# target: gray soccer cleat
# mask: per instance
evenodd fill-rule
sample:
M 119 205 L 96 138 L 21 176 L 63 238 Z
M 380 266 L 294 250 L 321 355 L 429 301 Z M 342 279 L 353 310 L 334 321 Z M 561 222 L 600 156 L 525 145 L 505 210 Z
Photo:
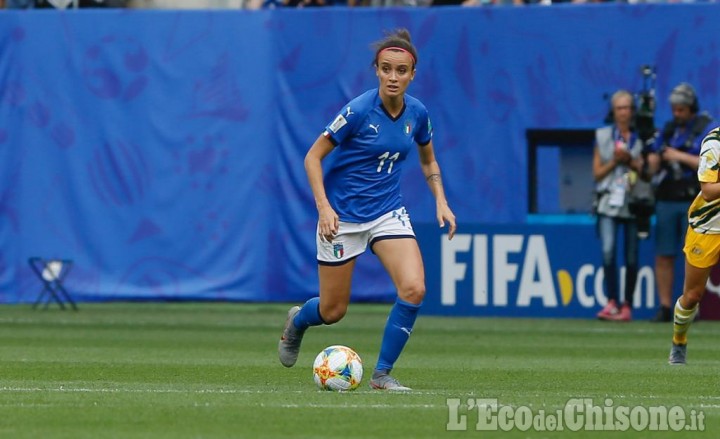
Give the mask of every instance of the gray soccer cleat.
M 398 380 L 388 374 L 384 374 L 376 377 L 372 377 L 369 384 L 371 388 L 379 390 L 398 391 L 411 391 L 412 389 L 408 387 L 401 385 Z
M 300 331 L 295 328 L 293 321 L 294 318 L 301 309 L 299 306 L 293 306 L 288 312 L 287 318 L 281 339 L 278 344 L 278 353 L 280 361 L 285 367 L 291 367 L 296 363 L 299 353 L 300 347 L 304 333 L 304 331 Z
M 680 345 L 673 343 L 670 353 L 668 361 L 669 365 L 686 365 L 686 353 L 687 345 Z

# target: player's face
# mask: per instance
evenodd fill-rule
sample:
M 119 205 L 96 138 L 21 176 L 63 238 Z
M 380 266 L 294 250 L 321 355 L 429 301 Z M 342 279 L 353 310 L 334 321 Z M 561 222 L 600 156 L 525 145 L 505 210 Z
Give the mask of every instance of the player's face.
M 677 124 L 684 124 L 688 122 L 692 118 L 692 114 L 689 106 L 681 104 L 673 104 L 671 107 L 674 120 Z
M 379 79 L 381 95 L 392 98 L 402 96 L 415 75 L 414 67 L 410 53 L 390 50 L 385 50 L 379 54 L 376 70 L 376 73 Z

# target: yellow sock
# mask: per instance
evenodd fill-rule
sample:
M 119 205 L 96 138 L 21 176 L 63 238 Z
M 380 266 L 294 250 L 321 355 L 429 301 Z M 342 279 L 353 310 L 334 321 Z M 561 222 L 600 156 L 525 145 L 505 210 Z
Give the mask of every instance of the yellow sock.
M 698 309 L 698 303 L 693 308 L 688 310 L 682 307 L 678 298 L 678 300 L 675 305 L 674 312 L 673 339 L 673 344 L 683 345 L 687 343 L 687 332 L 693 320 Z

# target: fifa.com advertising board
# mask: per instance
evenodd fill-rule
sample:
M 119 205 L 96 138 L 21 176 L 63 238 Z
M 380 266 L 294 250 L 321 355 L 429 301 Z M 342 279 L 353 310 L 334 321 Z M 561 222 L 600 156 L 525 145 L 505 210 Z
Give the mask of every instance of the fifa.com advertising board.
M 420 224 L 414 227 L 422 251 L 426 269 L 427 293 L 422 311 L 428 314 L 470 316 L 555 317 L 592 318 L 607 303 L 599 239 L 592 224 L 469 225 L 461 224 L 453 240 L 447 241 L 446 229 L 440 229 L 435 225 Z M 634 297 L 633 319 L 652 318 L 658 305 L 655 287 L 653 243 L 651 238 L 640 242 L 640 266 Z M 619 278 L 621 297 L 624 291 L 624 258 L 622 252 L 621 232 L 617 259 L 620 263 Z M 679 295 L 682 278 L 682 257 L 678 256 L 675 295 Z

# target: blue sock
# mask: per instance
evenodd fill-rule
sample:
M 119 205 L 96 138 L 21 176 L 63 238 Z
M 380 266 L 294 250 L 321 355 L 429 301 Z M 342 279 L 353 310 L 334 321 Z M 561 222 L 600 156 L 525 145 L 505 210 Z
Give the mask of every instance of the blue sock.
M 419 310 L 422 305 L 417 305 L 406 302 L 398 298 L 392 308 L 389 315 L 384 332 L 378 362 L 376 367 L 376 371 L 390 372 L 404 347 L 411 333 Z
M 295 316 L 293 321 L 294 325 L 298 330 L 303 331 L 307 329 L 308 327 L 321 325 L 325 323 L 320 315 L 319 306 L 320 301 L 318 296 L 310 299 L 304 304 L 299 312 Z

